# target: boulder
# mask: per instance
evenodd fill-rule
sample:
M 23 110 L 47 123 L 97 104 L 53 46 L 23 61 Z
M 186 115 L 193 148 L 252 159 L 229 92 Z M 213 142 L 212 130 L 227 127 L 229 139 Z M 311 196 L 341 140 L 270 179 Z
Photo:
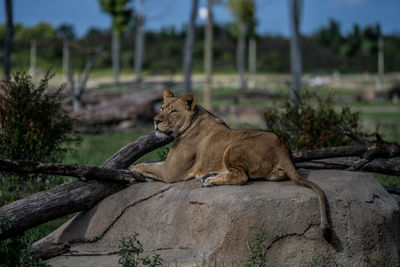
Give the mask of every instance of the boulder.
M 321 236 L 318 204 L 316 196 L 312 190 L 298 186 L 290 181 L 273 182 L 261 181 L 253 181 L 241 186 L 220 186 L 208 188 L 201 187 L 200 181 L 194 180 L 173 184 L 166 184 L 158 182 L 138 183 L 112 195 L 97 204 L 90 210 L 75 217 L 47 237 L 37 242 L 34 246 L 49 244 L 70 244 L 70 249 L 68 253 L 47 260 L 53 266 L 118 266 L 118 244 L 122 237 L 139 233 L 138 239 L 143 243 L 146 255 L 160 254 L 165 265 L 188 266 L 199 266 L 204 264 L 231 265 L 243 266 L 249 255 L 249 247 L 255 244 L 257 235 L 263 230 L 267 232 L 265 240 L 267 264 L 273 266 L 399 266 L 400 235 L 399 206 L 390 194 L 368 173 L 328 170 L 311 171 L 301 170 L 302 175 L 320 185 L 327 195 L 329 215 L 333 232 L 333 239 L 330 244 Z

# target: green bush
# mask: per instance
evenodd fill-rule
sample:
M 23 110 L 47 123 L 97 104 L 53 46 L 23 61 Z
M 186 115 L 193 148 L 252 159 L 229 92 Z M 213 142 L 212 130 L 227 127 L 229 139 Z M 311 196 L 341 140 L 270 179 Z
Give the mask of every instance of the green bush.
M 8 158 L 18 160 L 61 161 L 68 148 L 68 143 L 79 139 L 72 133 L 72 125 L 74 121 L 62 107 L 62 98 L 61 91 L 63 87 L 58 88 L 54 93 L 47 93 L 48 82 L 54 75 L 47 72 L 37 86 L 32 81 L 30 76 L 23 72 L 17 72 L 11 76 L 10 80 L 1 82 L 1 91 L 5 94 L 0 99 L 0 158 Z M 26 195 L 37 191 L 46 189 L 61 180 L 57 177 L 52 177 L 51 183 L 45 177 L 24 175 L 20 176 L 0 174 L 0 205 L 6 204 Z M 48 265 L 34 254 L 29 247 L 33 241 L 28 235 L 17 236 L 0 242 L 0 266 L 27 266 L 36 267 Z
M 314 93 L 304 90 L 304 92 L 297 96 L 298 101 L 292 100 L 288 100 L 284 102 L 282 107 L 267 107 L 264 113 L 264 116 L 268 130 L 274 132 L 287 140 L 292 149 L 301 150 L 312 149 L 316 149 L 324 147 L 348 145 L 352 143 L 352 140 L 341 133 L 341 127 L 349 129 L 354 133 L 363 136 L 367 135 L 361 131 L 360 112 L 353 112 L 348 106 L 342 106 L 339 112 L 335 108 L 334 97 L 331 93 L 325 98 L 320 97 Z
M 67 150 L 67 143 L 77 139 L 72 133 L 72 126 L 74 121 L 62 107 L 62 97 L 61 93 L 63 86 L 59 88 L 53 93 L 45 93 L 49 80 L 55 75 L 47 72 L 36 87 L 32 81 L 30 76 L 24 72 L 17 72 L 12 75 L 10 80 L 2 83 L 1 88 L 5 95 L 0 101 L 0 158 L 8 158 L 18 160 L 60 161 Z
M 139 234 L 135 233 L 133 236 L 123 237 L 120 241 L 118 253 L 120 257 L 118 263 L 125 267 L 129 267 L 146 266 L 153 267 L 161 265 L 162 260 L 159 254 L 154 255 L 151 260 L 148 256 L 144 257 L 140 257 L 143 252 L 143 245 L 137 238 Z
M 28 241 L 23 237 L 14 237 L 16 238 L 11 238 L 0 242 L 0 267 L 18 266 L 19 267 L 45 267 L 49 266 L 48 264 L 38 257 L 32 252 Z

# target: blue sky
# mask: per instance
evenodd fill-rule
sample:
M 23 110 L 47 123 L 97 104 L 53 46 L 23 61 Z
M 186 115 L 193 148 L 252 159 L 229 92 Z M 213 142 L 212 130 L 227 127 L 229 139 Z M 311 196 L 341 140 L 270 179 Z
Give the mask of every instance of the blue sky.
M 308 34 L 313 32 L 333 18 L 341 22 L 343 32 L 349 31 L 354 23 L 365 25 L 380 22 L 384 33 L 395 33 L 400 34 L 400 0 L 304 0 L 304 5 L 301 29 L 302 33 Z M 107 28 L 110 24 L 110 17 L 102 12 L 99 7 L 98 0 L 14 0 L 14 20 L 28 26 L 34 25 L 41 21 L 51 22 L 55 27 L 63 23 L 68 23 L 74 25 L 76 31 L 80 37 L 91 27 Z M 146 29 L 156 29 L 173 26 L 180 28 L 188 21 L 191 0 L 146 0 Z M 256 16 L 259 22 L 258 32 L 263 33 L 289 35 L 288 0 L 256 0 L 257 6 Z M 222 5 L 217 5 L 214 10 L 215 18 L 219 23 L 229 22 L 231 18 L 228 10 Z M 0 5 L 0 21 L 5 22 L 4 3 Z M 200 6 L 205 6 L 206 0 L 200 0 Z M 134 0 L 135 6 L 139 0 Z M 199 19 L 199 23 L 203 22 Z

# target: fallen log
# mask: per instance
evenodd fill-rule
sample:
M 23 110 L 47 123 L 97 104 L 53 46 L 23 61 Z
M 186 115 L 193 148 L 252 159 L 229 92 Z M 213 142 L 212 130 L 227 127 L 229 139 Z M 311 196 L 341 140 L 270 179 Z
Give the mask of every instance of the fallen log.
M 315 159 L 310 161 L 302 162 L 296 162 L 296 168 L 319 169 L 333 169 L 348 170 L 363 159 L 359 157 L 339 157 L 337 158 Z M 393 160 L 387 159 L 373 159 L 362 166 L 359 170 L 364 171 L 379 173 L 390 175 L 400 176 L 400 161 Z
M 309 161 L 315 159 L 327 158 L 360 156 L 365 159 L 370 160 L 377 158 L 390 158 L 400 156 L 400 144 L 396 142 L 388 142 L 384 141 L 379 137 L 377 141 L 370 141 L 351 134 L 347 132 L 347 135 L 352 136 L 358 143 L 354 145 L 350 146 L 330 147 L 313 150 L 294 151 L 293 154 L 295 162 Z
M 137 92 L 106 101 L 92 106 L 88 106 L 77 111 L 73 114 L 79 120 L 76 126 L 77 130 L 86 130 L 95 129 L 103 127 L 107 127 L 118 124 L 124 121 L 151 120 L 156 113 L 153 107 L 155 103 L 163 99 L 163 93 L 162 88 L 156 88 L 151 90 Z
M 356 144 L 358 145 L 348 146 L 330 147 L 313 150 L 309 150 L 293 151 L 294 162 L 298 162 L 309 161 L 315 159 L 327 158 L 340 157 L 346 157 L 359 156 L 366 152 L 367 148 L 364 146 Z
M 0 241 L 21 233 L 28 229 L 48 221 L 89 208 L 102 199 L 126 187 L 121 183 L 94 180 L 84 181 L 77 181 L 65 183 L 49 190 L 37 193 L 9 204 L 0 207 Z M 117 152 L 110 158 L 102 164 L 101 168 L 120 169 L 125 169 L 136 160 L 144 154 L 148 152 L 171 142 L 173 138 L 168 136 L 163 138 L 156 136 L 154 131 L 137 139 Z

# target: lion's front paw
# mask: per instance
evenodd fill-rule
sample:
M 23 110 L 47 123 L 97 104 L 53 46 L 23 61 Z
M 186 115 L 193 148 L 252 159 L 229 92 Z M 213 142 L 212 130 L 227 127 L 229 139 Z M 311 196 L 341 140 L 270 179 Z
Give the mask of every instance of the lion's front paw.
M 133 165 L 129 167 L 129 170 L 135 172 L 139 171 L 137 167 L 138 166 Z
M 202 185 L 206 187 L 210 187 L 213 186 L 211 177 L 213 177 L 217 175 L 217 173 L 209 173 L 205 174 L 201 179 L 202 183 Z

